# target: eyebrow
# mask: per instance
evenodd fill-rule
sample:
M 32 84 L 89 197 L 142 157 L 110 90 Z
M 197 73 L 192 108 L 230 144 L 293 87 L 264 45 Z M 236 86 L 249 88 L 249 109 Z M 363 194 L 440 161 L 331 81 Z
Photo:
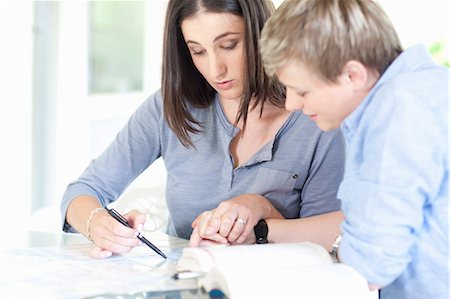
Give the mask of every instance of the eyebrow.
M 241 33 L 239 32 L 226 32 L 224 33 L 219 35 L 215 38 L 213 42 L 215 42 L 221 39 L 230 35 L 238 35 Z M 186 42 L 187 44 L 191 43 L 200 45 L 201 44 L 197 42 L 192 40 L 187 40 Z

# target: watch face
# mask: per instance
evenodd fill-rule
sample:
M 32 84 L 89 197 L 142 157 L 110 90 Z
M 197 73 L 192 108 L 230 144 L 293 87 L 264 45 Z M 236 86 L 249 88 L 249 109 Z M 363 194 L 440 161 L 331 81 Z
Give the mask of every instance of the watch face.
M 254 231 L 256 239 L 256 243 L 259 244 L 264 244 L 268 243 L 267 237 L 268 235 L 268 227 L 266 221 L 263 219 L 261 219 L 254 228 Z
M 269 241 L 265 238 L 258 238 L 256 241 L 257 244 L 267 244 L 268 242 Z

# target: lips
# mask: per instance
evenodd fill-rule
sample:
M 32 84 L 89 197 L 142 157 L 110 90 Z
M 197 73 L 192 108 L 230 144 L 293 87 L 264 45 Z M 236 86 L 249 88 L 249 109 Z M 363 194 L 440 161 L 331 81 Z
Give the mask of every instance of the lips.
M 315 121 L 317 119 L 317 115 L 316 114 L 312 114 L 306 113 L 304 111 L 302 112 L 312 120 Z
M 216 82 L 217 87 L 222 90 L 227 90 L 233 87 L 234 83 L 234 80 L 225 80 L 227 81 Z

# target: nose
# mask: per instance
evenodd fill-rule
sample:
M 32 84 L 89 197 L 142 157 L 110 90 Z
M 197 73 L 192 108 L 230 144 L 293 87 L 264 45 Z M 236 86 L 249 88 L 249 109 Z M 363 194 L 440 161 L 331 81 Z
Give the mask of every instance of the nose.
M 285 109 L 291 112 L 295 111 L 302 110 L 304 106 L 300 99 L 299 100 L 299 96 L 296 95 L 295 92 L 287 88 L 286 92 Z
M 209 68 L 209 73 L 211 77 L 218 80 L 223 79 L 227 71 L 227 69 L 225 61 L 218 55 L 214 53 L 210 55 L 209 54 L 209 59 L 208 64 Z

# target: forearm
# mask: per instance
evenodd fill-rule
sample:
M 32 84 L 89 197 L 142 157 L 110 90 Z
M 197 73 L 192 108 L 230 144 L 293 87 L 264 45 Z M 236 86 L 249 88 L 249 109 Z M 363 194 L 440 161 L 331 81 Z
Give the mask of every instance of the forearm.
M 73 228 L 83 235 L 87 236 L 86 225 L 90 215 L 90 213 L 93 209 L 101 207 L 101 205 L 98 199 L 92 196 L 87 195 L 83 195 L 75 198 L 70 204 L 67 210 L 66 215 L 66 222 L 70 224 Z
M 297 242 L 308 241 L 322 245 L 330 252 L 333 243 L 337 235 L 340 234 L 340 225 L 344 218 L 341 210 L 320 215 L 297 219 L 289 219 L 285 220 L 277 219 L 266 219 L 268 226 L 268 240 L 275 243 L 290 242 Z

